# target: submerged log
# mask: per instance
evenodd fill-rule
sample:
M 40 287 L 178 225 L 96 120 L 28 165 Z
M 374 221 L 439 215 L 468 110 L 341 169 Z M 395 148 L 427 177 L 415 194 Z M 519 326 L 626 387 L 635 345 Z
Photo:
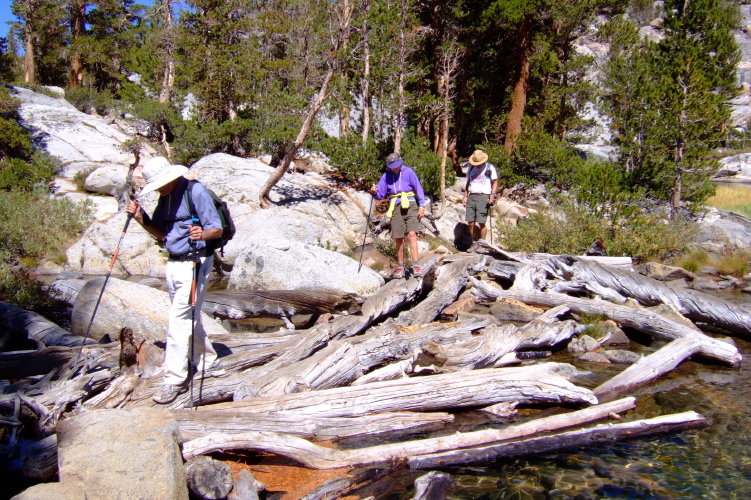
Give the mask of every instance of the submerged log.
M 455 451 L 420 456 L 409 460 L 410 467 L 414 469 L 425 469 L 479 462 L 487 462 L 503 457 L 515 457 L 601 443 L 608 443 L 626 439 L 649 436 L 661 433 L 674 432 L 705 427 L 709 424 L 704 417 L 692 411 L 682 413 L 662 416 L 650 419 L 613 424 L 604 424 L 589 428 L 578 429 L 566 432 L 541 436 L 515 441 L 474 448 L 468 448 Z
M 547 417 L 500 429 L 489 429 L 466 433 L 458 433 L 447 436 L 347 450 L 338 450 L 319 446 L 302 439 L 276 433 L 250 433 L 231 435 L 217 433 L 184 443 L 183 455 L 186 459 L 220 450 L 239 449 L 270 452 L 297 460 L 307 466 L 316 469 L 348 467 L 412 458 L 436 453 L 470 449 L 491 443 L 506 441 L 544 432 L 580 425 L 609 417 L 613 413 L 628 411 L 636 406 L 632 397 L 623 400 L 570 413 Z
M 494 300 L 499 297 L 510 298 L 534 305 L 552 307 L 564 304 L 577 313 L 597 314 L 608 318 L 624 326 L 638 330 L 663 341 L 671 341 L 681 337 L 692 336 L 697 338 L 700 342 L 700 354 L 711 359 L 715 359 L 734 366 L 739 365 L 742 358 L 736 347 L 726 342 L 712 338 L 686 326 L 668 319 L 651 311 L 618 305 L 603 301 L 597 301 L 572 297 L 564 294 L 545 292 L 529 292 L 510 290 L 505 290 L 491 286 L 476 279 L 470 278 L 475 287 L 472 292 L 477 298 Z
M 415 493 L 412 500 L 445 500 L 449 492 L 453 490 L 456 486 L 452 476 L 446 473 L 436 471 L 432 471 L 420 477 L 415 482 Z

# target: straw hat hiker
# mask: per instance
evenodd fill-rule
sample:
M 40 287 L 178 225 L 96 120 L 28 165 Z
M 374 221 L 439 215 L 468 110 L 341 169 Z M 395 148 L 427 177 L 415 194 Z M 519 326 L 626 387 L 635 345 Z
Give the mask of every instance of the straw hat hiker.
M 488 159 L 488 155 L 479 149 L 474 151 L 472 155 L 469 159 L 469 163 L 474 166 L 479 166 L 485 163 Z
M 165 157 L 154 157 L 146 162 L 142 170 L 142 175 L 146 183 L 139 196 L 158 189 L 188 172 L 188 168 L 181 165 L 172 165 Z

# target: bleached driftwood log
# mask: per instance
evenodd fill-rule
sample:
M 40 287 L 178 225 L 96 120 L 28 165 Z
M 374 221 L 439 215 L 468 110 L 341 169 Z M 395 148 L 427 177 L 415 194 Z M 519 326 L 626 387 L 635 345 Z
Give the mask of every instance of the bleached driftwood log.
M 631 391 L 654 380 L 673 369 L 686 359 L 700 351 L 701 343 L 696 337 L 688 336 L 672 341 L 648 356 L 642 358 L 614 377 L 594 389 L 595 394 L 601 402 L 613 400 L 621 395 Z
M 449 345 L 442 345 L 428 342 L 423 348 L 420 363 L 428 363 L 445 371 L 471 370 L 496 365 L 506 354 L 516 351 L 555 345 L 571 337 L 576 331 L 576 324 L 572 321 L 555 322 L 556 317 L 568 311 L 567 306 L 559 306 L 543 314 L 540 318 L 520 327 L 510 324 L 499 327 L 489 327 L 484 329 L 482 334 L 471 337 L 465 341 Z
M 399 314 L 396 320 L 398 324 L 413 325 L 422 325 L 433 321 L 445 307 L 455 301 L 458 295 L 467 283 L 469 272 L 468 267 L 481 261 L 479 256 L 472 256 L 440 267 L 437 273 L 435 285 L 427 297 L 414 307 Z
M 301 290 L 257 290 L 244 292 L 207 292 L 202 310 L 208 315 L 225 319 L 243 319 L 251 317 L 270 316 L 281 318 L 286 320 L 296 314 L 319 314 L 336 311 L 342 308 L 347 308 L 353 304 L 362 303 L 361 299 L 353 294 L 345 294 L 322 290 L 313 291 Z
M 458 324 L 444 324 L 432 325 L 413 332 L 401 332 L 393 322 L 387 323 L 360 336 L 332 341 L 327 346 L 305 360 L 293 364 L 255 381 L 247 382 L 243 387 L 243 395 L 236 391 L 235 401 L 247 395 L 254 396 L 280 394 L 348 385 L 376 366 L 382 365 L 392 361 L 408 359 L 427 342 L 446 343 L 470 337 L 473 331 L 488 325 L 486 321 L 476 320 Z
M 309 467 L 317 469 L 348 467 L 392 461 L 445 452 L 453 452 L 524 437 L 543 432 L 547 432 L 580 425 L 609 417 L 612 414 L 627 411 L 635 407 L 635 399 L 627 398 L 622 400 L 569 413 L 546 417 L 499 429 L 488 429 L 465 433 L 458 433 L 446 436 L 347 450 L 337 450 L 316 445 L 305 440 L 276 433 L 250 433 L 233 435 L 213 434 L 187 442 L 183 448 L 183 455 L 186 459 L 219 450 L 240 449 L 263 451 L 270 452 L 297 460 Z
M 184 410 L 171 410 L 178 422 L 182 436 L 186 440 L 196 439 L 213 433 L 228 434 L 240 434 L 251 431 L 264 432 L 279 432 L 282 428 L 285 434 L 318 441 L 323 440 L 371 436 L 387 436 L 391 438 L 402 435 L 440 430 L 454 421 L 454 416 L 444 412 L 391 412 L 353 417 L 334 417 L 306 416 L 274 413 L 256 413 L 216 411 L 209 408 L 200 411 Z
M 468 372 L 459 377 L 453 374 L 436 375 L 373 383 L 362 386 L 344 387 L 301 393 L 257 397 L 213 405 L 217 411 L 242 411 L 259 413 L 278 412 L 289 414 L 332 417 L 365 415 L 393 411 L 426 411 L 477 406 L 484 406 L 506 401 L 518 401 L 522 404 L 534 402 L 560 404 L 596 404 L 597 400 L 589 390 L 574 385 L 557 373 L 575 368 L 569 365 L 556 363 L 545 363 L 523 367 L 477 370 Z
M 668 319 L 652 311 L 617 305 L 608 302 L 577 298 L 562 294 L 546 292 L 529 292 L 510 290 L 505 290 L 495 287 L 476 279 L 470 278 L 474 285 L 473 294 L 480 299 L 489 300 L 494 300 L 499 297 L 514 299 L 533 305 L 551 307 L 563 304 L 567 305 L 571 310 L 578 313 L 599 314 L 627 327 L 638 330 L 663 341 L 671 341 L 681 337 L 694 336 L 701 342 L 700 354 L 711 359 L 715 359 L 734 366 L 738 365 L 742 358 L 736 347 L 728 343 L 712 338 L 686 326 Z
M 570 281 L 595 284 L 602 288 L 614 291 L 626 297 L 634 298 L 642 304 L 649 306 L 660 304 L 672 305 L 680 312 L 691 319 L 706 322 L 747 338 L 751 338 L 751 312 L 737 305 L 719 298 L 693 290 L 669 287 L 664 282 L 633 272 L 627 272 L 602 266 L 594 262 L 588 262 L 563 256 L 550 259 L 549 264 L 559 275 Z
M 414 469 L 426 469 L 477 462 L 487 462 L 503 457 L 514 457 L 537 453 L 541 453 L 581 446 L 649 436 L 661 433 L 674 432 L 708 426 L 707 420 L 696 412 L 690 411 L 682 413 L 662 416 L 650 419 L 613 424 L 602 424 L 594 427 L 578 429 L 566 432 L 539 436 L 521 440 L 480 447 L 420 456 L 409 460 L 410 467 Z

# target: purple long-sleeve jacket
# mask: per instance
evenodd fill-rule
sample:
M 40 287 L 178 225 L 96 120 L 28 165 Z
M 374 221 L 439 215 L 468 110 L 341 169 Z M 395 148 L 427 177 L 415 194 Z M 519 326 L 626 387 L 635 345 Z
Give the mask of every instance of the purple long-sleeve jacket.
M 379 200 L 403 192 L 414 192 L 419 207 L 425 207 L 425 197 L 422 187 L 416 174 L 410 167 L 402 166 L 400 170 L 396 173 L 389 169 L 383 174 L 379 182 L 375 198 Z

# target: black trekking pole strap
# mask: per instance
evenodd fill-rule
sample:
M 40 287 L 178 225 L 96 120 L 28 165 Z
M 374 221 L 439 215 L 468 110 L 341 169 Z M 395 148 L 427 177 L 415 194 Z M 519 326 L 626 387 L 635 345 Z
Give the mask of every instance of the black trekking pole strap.
M 362 266 L 362 262 L 364 251 L 364 247 L 368 229 L 369 227 L 374 199 L 372 195 L 368 213 L 364 232 L 360 258 L 359 261 L 358 274 L 360 271 Z
M 89 337 L 91 328 L 108 281 L 114 267 L 121 246 L 130 223 L 133 218 L 133 214 L 128 213 L 125 224 L 118 243 L 111 260 L 108 271 L 96 302 L 85 334 L 80 348 L 78 354 L 74 360 L 72 366 L 77 362 L 81 355 L 86 342 Z

